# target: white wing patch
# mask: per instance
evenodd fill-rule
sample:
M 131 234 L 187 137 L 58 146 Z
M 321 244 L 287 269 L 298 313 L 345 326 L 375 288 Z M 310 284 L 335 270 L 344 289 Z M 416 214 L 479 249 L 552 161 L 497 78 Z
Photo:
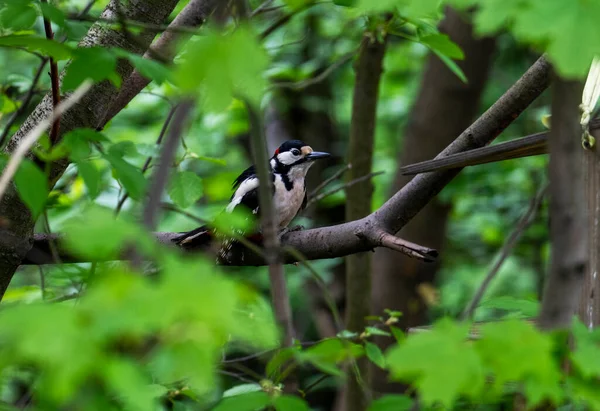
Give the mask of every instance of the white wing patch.
M 259 186 L 259 182 L 258 178 L 249 178 L 241 183 L 235 192 L 233 197 L 231 201 L 228 205 L 226 209 L 227 212 L 232 212 L 235 207 L 241 202 L 244 195 L 251 191 Z

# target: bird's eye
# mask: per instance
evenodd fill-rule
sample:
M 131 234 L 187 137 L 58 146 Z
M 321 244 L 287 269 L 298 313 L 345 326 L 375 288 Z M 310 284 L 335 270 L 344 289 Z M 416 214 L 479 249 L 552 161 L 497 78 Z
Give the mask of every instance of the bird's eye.
M 300 154 L 300 150 L 296 149 L 292 149 L 291 152 L 294 156 L 299 156 Z

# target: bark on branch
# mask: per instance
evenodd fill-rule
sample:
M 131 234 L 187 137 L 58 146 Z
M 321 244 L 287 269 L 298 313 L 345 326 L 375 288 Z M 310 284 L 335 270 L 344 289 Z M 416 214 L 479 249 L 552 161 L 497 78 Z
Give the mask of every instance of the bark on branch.
M 384 232 L 393 235 L 397 232 L 456 176 L 460 170 L 448 170 L 417 176 L 393 196 L 378 210 L 364 218 L 337 225 L 287 233 L 281 239 L 282 247 L 293 247 L 309 260 L 335 258 L 370 250 L 385 245 L 376 233 Z M 493 105 L 437 157 L 439 157 L 483 146 L 491 142 L 532 102 L 548 87 L 550 80 L 551 65 L 543 56 Z M 35 248 L 23 260 L 24 264 L 40 264 L 52 262 L 48 256 L 42 258 L 43 251 L 48 249 L 48 236 L 35 235 Z M 247 254 L 231 261 L 231 265 L 264 265 L 264 260 L 259 256 Z M 158 241 L 169 244 L 178 234 L 176 233 L 156 233 Z M 65 261 L 75 261 L 67 255 L 62 255 Z M 286 257 L 285 262 L 296 261 L 291 257 Z

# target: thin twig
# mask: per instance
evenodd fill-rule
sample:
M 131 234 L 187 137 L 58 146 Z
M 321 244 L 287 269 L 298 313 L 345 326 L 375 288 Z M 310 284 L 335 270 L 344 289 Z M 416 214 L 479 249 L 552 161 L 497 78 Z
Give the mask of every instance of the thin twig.
M 256 381 L 251 380 L 245 377 L 241 374 L 236 373 L 224 370 L 218 370 L 219 374 L 220 374 L 232 377 L 237 379 L 243 382 L 248 383 L 256 383 Z
M 275 1 L 273 0 L 267 0 L 262 3 L 255 9 L 251 12 L 251 17 L 255 17 L 256 15 L 267 12 L 267 10 L 270 10 L 269 6 Z M 280 8 L 285 6 L 277 6 L 277 8 Z
M 158 167 L 154 173 L 149 193 L 148 200 L 143 212 L 143 223 L 146 228 L 151 231 L 155 229 L 157 222 L 157 218 L 161 203 L 160 200 L 164 190 L 168 181 L 170 167 L 173 159 L 187 119 L 191 113 L 194 105 L 193 100 L 187 99 L 178 104 L 174 118 L 174 122 L 168 133 L 166 141 L 160 154 Z
M 259 200 L 262 232 L 264 240 L 265 252 L 265 258 L 269 266 L 269 273 L 272 297 L 275 314 L 280 326 L 284 328 L 284 346 L 289 347 L 293 346 L 294 333 L 291 308 L 282 264 L 276 225 L 274 218 L 274 209 L 271 186 L 270 172 L 263 126 L 260 115 L 250 103 L 246 103 L 251 126 L 251 145 L 254 162 L 259 180 Z
M 341 168 L 330 177 L 317 186 L 309 195 L 309 198 L 312 198 L 318 194 L 318 192 L 322 190 L 322 189 L 333 181 L 339 178 L 344 173 L 348 170 L 352 168 L 352 165 L 350 163 Z
M 52 89 L 53 110 L 57 107 L 60 102 L 60 96 L 59 75 L 57 63 L 51 56 L 50 59 L 50 73 Z M 60 117 L 57 117 L 52 125 L 50 136 L 50 140 L 53 145 L 57 142 L 60 125 Z M 43 20 L 46 38 L 51 41 L 55 39 L 50 20 L 44 15 Z M 48 4 L 47 0 L 40 0 L 43 4 Z
M 427 262 L 434 262 L 438 255 L 436 250 L 413 243 L 393 235 L 381 230 L 377 235 L 380 246 L 388 248 L 402 253 L 410 257 L 418 259 Z
M 377 171 L 379 172 L 374 172 L 364 176 L 352 180 L 347 183 L 335 188 L 325 192 L 311 199 L 307 203 L 305 210 L 311 205 L 323 199 L 324 198 L 334 194 L 338 192 L 354 185 L 360 182 L 374 177 L 385 173 L 385 171 Z
M 336 333 L 343 330 L 343 325 L 339 311 L 336 305 L 335 300 L 331 294 L 326 283 L 321 276 L 307 259 L 298 251 L 290 247 L 286 247 L 284 250 L 291 255 L 306 267 L 321 290 L 326 303 L 331 313 L 335 323 L 336 329 Z
M 489 285 L 496 276 L 505 261 L 523 233 L 533 222 L 536 214 L 548 190 L 548 184 L 546 184 L 536 195 L 532 200 L 528 208 L 519 220 L 516 227 L 506 240 L 502 247 L 500 254 L 492 268 L 486 276 L 477 290 L 472 299 L 461 315 L 462 320 L 471 319 L 477 307 Z
M 0 148 L 4 146 L 7 137 L 10 130 L 18 118 L 20 116 L 24 113 L 30 103 L 32 98 L 35 93 L 35 89 L 38 83 L 45 66 L 48 60 L 47 58 L 43 58 L 33 78 L 32 83 L 20 105 L 8 121 L 0 137 Z
M 19 145 L 12 154 L 9 161 L 0 178 L 0 199 L 2 199 L 11 180 L 25 156 L 47 128 L 51 125 L 54 120 L 59 117 L 81 99 L 90 88 L 92 83 L 87 80 L 79 86 L 68 99 L 63 101 L 51 112 L 50 116 L 38 123 L 28 134 L 24 136 Z
M 340 67 L 350 60 L 357 53 L 358 49 L 352 50 L 354 51 L 349 52 L 344 55 L 339 59 L 318 75 L 312 78 L 297 82 L 277 82 L 272 84 L 268 89 L 286 88 L 291 89 L 297 91 L 305 89 L 311 86 L 319 83 L 325 80 L 331 74 Z
M 312 2 L 306 2 L 296 9 L 286 14 L 276 21 L 270 26 L 261 33 L 259 37 L 262 40 L 266 39 L 270 35 L 281 27 L 285 25 L 290 19 L 301 12 L 306 10 L 320 3 L 321 2 L 310 1 Z
M 158 137 L 155 143 L 156 146 L 159 146 L 162 142 L 163 138 L 174 115 L 177 107 L 177 105 L 173 105 L 170 110 L 166 119 L 162 127 Z M 127 192 L 121 198 L 118 203 L 115 211 L 115 215 L 118 215 L 129 196 Z M 142 175 L 147 171 L 152 160 L 154 156 L 148 156 L 142 168 Z

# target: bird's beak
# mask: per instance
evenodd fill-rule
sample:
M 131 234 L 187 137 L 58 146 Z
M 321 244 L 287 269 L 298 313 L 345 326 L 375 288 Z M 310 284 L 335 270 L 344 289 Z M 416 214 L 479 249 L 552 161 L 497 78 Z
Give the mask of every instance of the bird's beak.
M 322 152 L 317 152 L 313 151 L 305 156 L 305 159 L 308 161 L 312 161 L 331 157 L 331 155 L 330 153 Z

